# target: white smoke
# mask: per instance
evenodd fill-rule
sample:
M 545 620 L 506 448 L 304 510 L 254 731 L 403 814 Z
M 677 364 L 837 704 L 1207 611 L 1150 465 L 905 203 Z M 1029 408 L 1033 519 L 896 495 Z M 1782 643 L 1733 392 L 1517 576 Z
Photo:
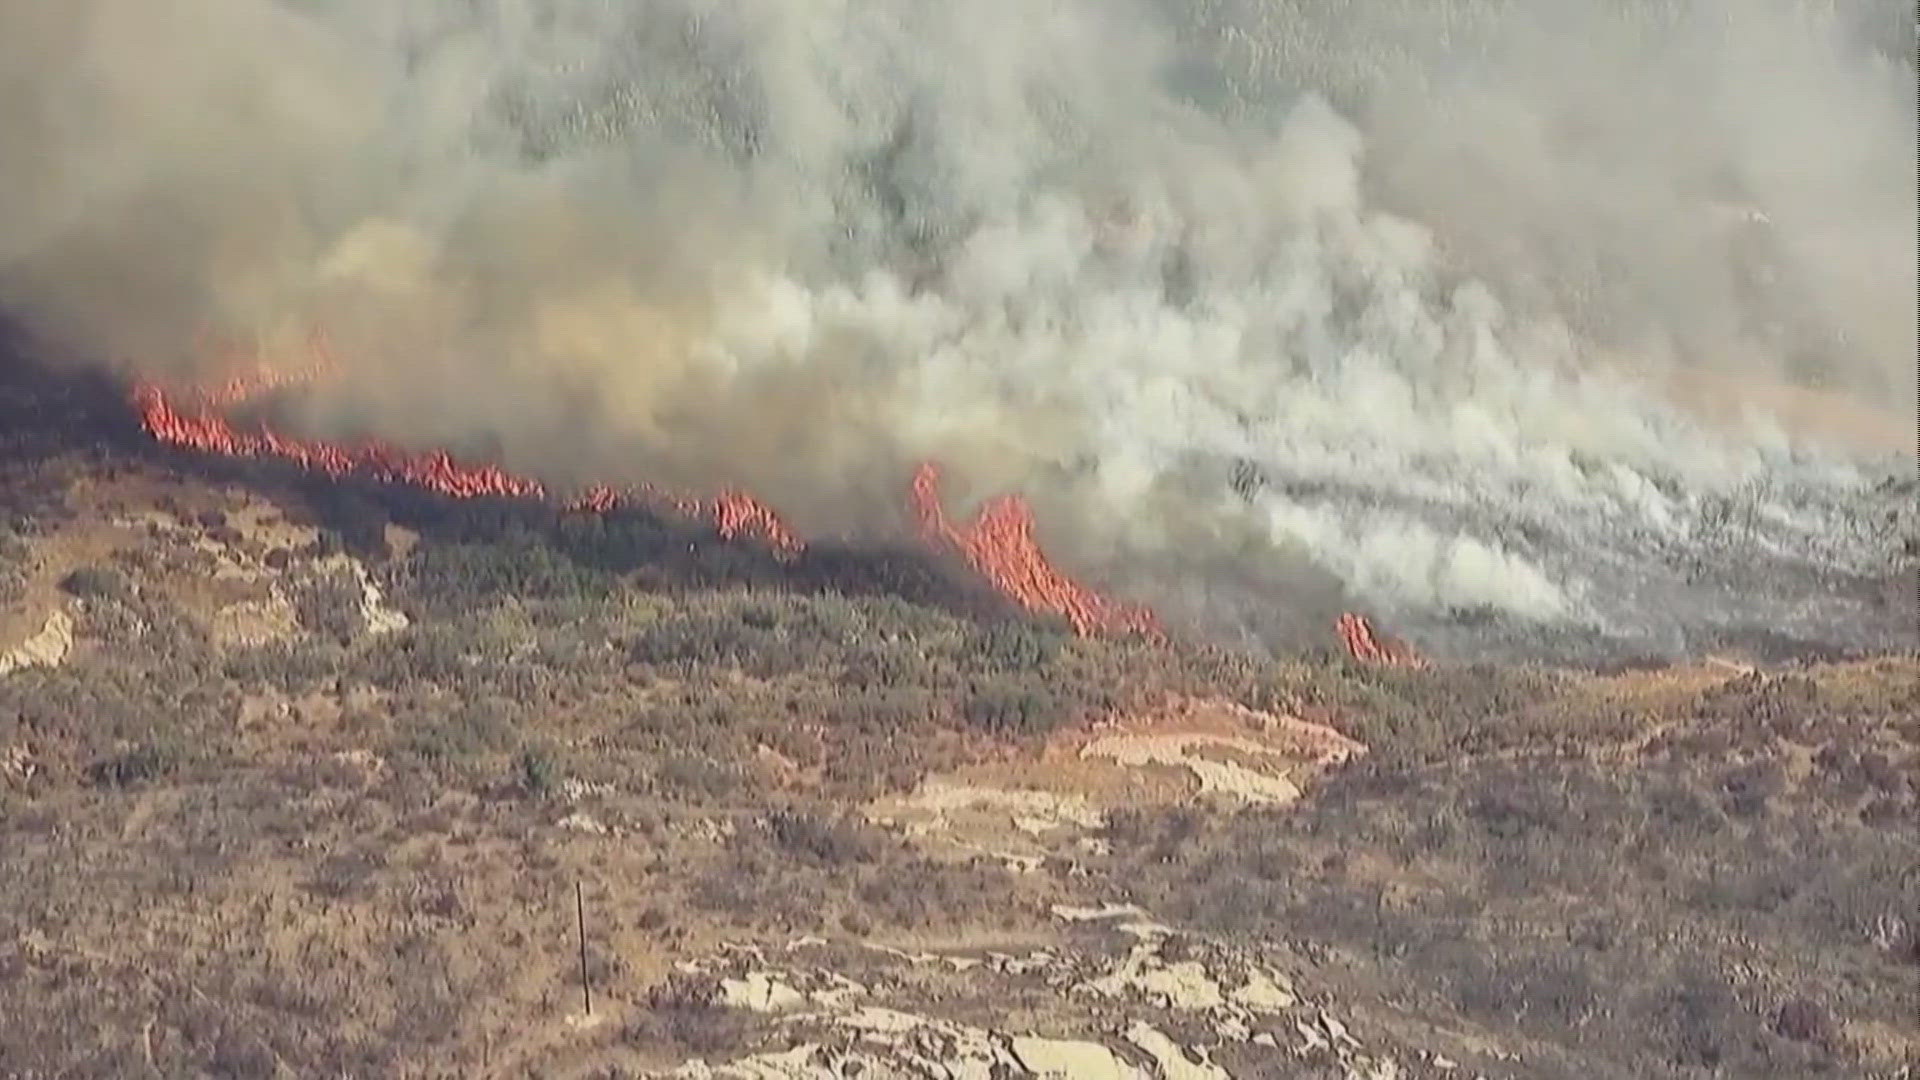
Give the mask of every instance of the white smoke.
M 427 443 L 484 436 L 509 463 L 565 477 L 748 484 L 815 533 L 879 528 L 912 459 L 943 460 L 972 491 L 1027 490 L 1068 555 L 1193 618 L 1248 622 L 1219 596 L 1226 577 L 1264 582 L 1246 605 L 1285 606 L 1327 586 L 1441 640 L 1462 616 L 1496 616 L 1512 641 L 1560 627 L 1684 648 L 1702 626 L 1778 625 L 1826 572 L 1870 576 L 1881 550 L 1849 511 L 1903 447 L 1912 384 L 1914 87 L 1910 12 L 1800 0 L 1386 4 L 1220 0 L 731 3 L 712 0 L 197 1 L 160 10 L 139 0 L 0 0 L 0 139 L 0 299 L 67 345 L 164 369 L 201 364 L 205 328 L 281 342 L 323 323 L 352 370 L 309 419 Z M 1742 561 L 1771 581 L 1744 589 L 1725 579 Z

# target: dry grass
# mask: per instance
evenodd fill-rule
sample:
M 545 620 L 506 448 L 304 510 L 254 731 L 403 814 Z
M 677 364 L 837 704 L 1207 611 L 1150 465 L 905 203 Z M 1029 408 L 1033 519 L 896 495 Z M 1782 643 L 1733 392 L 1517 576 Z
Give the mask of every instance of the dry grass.
M 819 550 L 795 567 L 642 514 L 593 518 L 334 487 L 243 469 L 216 488 L 60 435 L 83 409 L 26 408 L 2 385 L 0 482 L 15 528 L 0 546 L 0 626 L 56 595 L 73 609 L 79 641 L 66 664 L 0 677 L 0 1075 L 561 1075 L 643 1065 L 758 1037 L 734 1018 L 661 997 L 674 960 L 732 940 L 779 942 L 800 933 L 902 942 L 1048 939 L 1047 904 L 1133 897 L 1155 912 L 1239 940 L 1288 945 L 1376 1026 L 1466 1059 L 1487 1040 L 1527 1047 L 1530 1075 L 1845 1075 L 1910 1054 L 1920 855 L 1914 836 L 1920 666 L 1908 658 L 1738 678 L 1721 669 L 1595 677 L 1528 669 L 1373 670 L 1328 656 L 1273 663 L 1218 651 L 1074 637 L 1030 621 L 918 555 Z M 1019 875 L 992 861 L 939 858 L 848 815 L 857 805 L 984 760 L 1026 762 L 1052 734 L 1172 696 L 1215 697 L 1328 722 L 1372 749 L 1292 807 L 1213 816 L 1182 808 L 1114 814 L 1110 856 L 1066 856 Z M 362 557 L 414 625 L 373 634 L 327 592 L 293 596 L 296 633 L 249 646 L 214 633 L 209 613 L 247 598 L 195 584 L 229 551 L 280 575 L 340 549 Z M 601 1025 L 575 1025 L 572 887 L 587 894 Z M 102 530 L 100 520 L 144 514 L 170 527 Z

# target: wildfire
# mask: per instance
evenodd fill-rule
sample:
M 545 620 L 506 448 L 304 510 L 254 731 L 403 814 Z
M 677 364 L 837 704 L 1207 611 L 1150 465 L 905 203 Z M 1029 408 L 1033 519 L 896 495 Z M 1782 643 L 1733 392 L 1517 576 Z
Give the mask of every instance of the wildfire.
M 239 430 L 220 411 L 275 388 L 314 381 L 334 370 L 323 347 L 316 347 L 314 364 L 291 371 L 260 366 L 190 395 L 192 406 L 182 407 L 157 386 L 143 383 L 134 389 L 133 402 L 147 431 L 164 444 L 204 453 L 281 460 L 333 477 L 357 476 L 418 487 L 453 498 L 500 497 L 539 499 L 547 494 L 542 484 L 495 467 L 461 464 L 445 452 L 415 453 L 378 442 L 341 444 L 286 436 L 266 428 Z M 1032 509 L 1016 495 L 990 501 L 973 525 L 961 530 L 947 523 L 935 489 L 936 473 L 930 464 L 919 471 L 913 485 L 915 504 L 930 541 L 948 543 L 997 588 L 1029 609 L 1064 615 L 1079 632 L 1126 631 L 1158 633 L 1150 612 L 1109 600 L 1068 579 L 1047 561 L 1034 538 Z M 706 499 L 644 485 L 624 490 L 597 484 L 577 494 L 564 505 L 577 512 L 602 513 L 630 504 L 663 506 L 688 517 L 711 522 L 722 538 L 756 538 L 782 557 L 797 557 L 806 545 L 774 511 L 746 492 L 730 489 Z
M 163 443 L 194 451 L 238 457 L 280 459 L 335 478 L 352 475 L 415 486 L 457 498 L 496 496 L 537 499 L 545 494 L 539 482 L 519 477 L 493 466 L 470 466 L 457 463 L 446 452 L 413 453 L 375 442 L 342 445 L 285 436 L 267 429 L 238 431 L 210 406 L 227 389 L 223 388 L 203 396 L 208 404 L 190 412 L 180 410 L 158 387 L 143 384 L 134 389 L 134 404 L 147 431 Z
M 1365 616 L 1350 612 L 1341 615 L 1336 622 L 1336 631 L 1351 656 L 1359 661 L 1384 665 L 1420 668 L 1428 666 L 1427 661 L 1411 648 L 1401 643 L 1382 639 Z
M 457 499 L 485 497 L 544 499 L 544 485 L 495 466 L 462 464 L 443 451 L 414 452 L 376 441 L 343 444 L 287 436 L 267 428 L 237 429 L 221 411 L 273 389 L 319 381 L 337 370 L 323 339 L 315 338 L 311 363 L 293 370 L 260 365 L 184 396 L 180 405 L 158 386 L 142 383 L 133 389 L 133 404 L 145 429 L 161 443 L 197 452 L 235 457 L 282 460 L 331 477 L 353 476 L 412 486 Z M 1150 610 L 1110 599 L 1070 579 L 1049 562 L 1036 540 L 1033 508 L 1019 495 L 1002 495 L 988 501 L 968 525 L 955 525 L 947 516 L 938 493 L 939 469 L 926 462 L 913 475 L 910 500 L 925 543 L 956 552 L 994 587 L 1031 611 L 1061 615 L 1081 634 L 1130 633 L 1161 637 L 1160 626 Z M 754 538 L 783 558 L 798 557 L 806 545 L 775 512 L 746 492 L 729 489 L 707 499 L 645 485 L 624 490 L 598 484 L 580 491 L 563 505 L 571 511 L 602 514 L 626 505 L 662 506 L 689 518 L 710 522 L 723 539 Z M 1364 662 L 1420 667 L 1427 662 L 1407 646 L 1381 639 L 1364 616 L 1350 613 L 1340 616 L 1335 629 L 1351 655 Z
M 564 505 L 568 510 L 584 513 L 606 513 L 625 505 L 637 504 L 668 508 L 685 517 L 712 522 L 721 538 L 729 540 L 745 537 L 757 538 L 784 559 L 796 557 L 804 551 L 805 543 L 773 510 L 746 492 L 729 489 L 710 499 L 703 499 L 646 485 L 636 488 L 618 489 L 604 485 L 592 485 Z
M 1158 622 L 1149 610 L 1111 600 L 1067 578 L 1047 561 L 1034 536 L 1035 520 L 1029 503 L 1015 495 L 1000 496 L 985 503 L 971 525 L 956 527 L 947 518 L 938 493 L 939 470 L 931 462 L 920 465 L 912 481 L 913 504 L 925 541 L 955 549 L 972 567 L 998 589 L 1029 609 L 1064 615 L 1079 633 L 1128 632 L 1159 636 Z

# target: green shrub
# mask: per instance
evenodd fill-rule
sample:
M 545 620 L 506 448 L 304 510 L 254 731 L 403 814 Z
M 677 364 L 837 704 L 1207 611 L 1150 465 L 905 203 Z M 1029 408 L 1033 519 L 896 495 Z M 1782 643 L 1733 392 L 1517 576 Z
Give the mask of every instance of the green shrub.
M 63 590 L 75 596 L 86 599 L 104 599 L 122 602 L 130 602 L 133 596 L 133 587 L 123 573 L 111 567 L 88 566 L 74 570 L 63 577 L 59 584 Z
M 309 631 L 341 643 L 349 642 L 366 628 L 362 591 L 359 582 L 344 574 L 329 574 L 305 583 L 294 592 L 294 608 L 300 624 Z
M 187 755 L 181 746 L 169 741 L 162 740 L 145 742 L 97 761 L 86 768 L 87 780 L 96 786 L 121 787 L 162 779 L 172 774 L 186 762 Z
M 991 623 L 970 631 L 968 643 L 968 657 L 978 665 L 1001 671 L 1022 671 L 1035 669 L 1052 661 L 1061 651 L 1064 639 L 1061 633 L 1026 622 L 1004 621 Z
M 869 862 L 874 858 L 879 842 L 871 828 L 842 816 L 827 816 L 816 812 L 797 809 L 785 809 L 772 812 L 765 818 L 764 826 L 771 837 L 782 849 L 816 864 L 831 866 L 851 862 Z
M 1068 719 L 1062 699 L 1050 686 L 1036 681 L 1007 679 L 977 683 L 963 707 L 962 714 L 969 723 L 995 735 L 1013 737 L 1023 737 L 1043 734 Z
M 515 776 L 517 784 L 524 793 L 536 798 L 543 798 L 552 794 L 559 780 L 557 766 L 550 754 L 540 749 L 531 748 L 522 752 L 516 763 Z

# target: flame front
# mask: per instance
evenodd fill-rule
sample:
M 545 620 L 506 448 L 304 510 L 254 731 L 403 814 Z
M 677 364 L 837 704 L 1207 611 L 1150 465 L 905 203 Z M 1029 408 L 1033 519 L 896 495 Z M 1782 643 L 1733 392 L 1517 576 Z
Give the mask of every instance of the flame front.
M 260 365 L 188 395 L 193 404 L 183 408 L 155 384 L 138 384 L 132 401 L 146 430 L 163 444 L 203 453 L 284 461 L 334 478 L 353 476 L 411 486 L 457 499 L 487 497 L 542 499 L 548 495 L 542 483 L 490 465 L 462 465 L 444 451 L 411 452 L 376 441 L 343 444 L 285 436 L 267 428 L 239 430 L 220 411 L 274 389 L 318 381 L 336 370 L 322 340 L 315 339 L 312 364 L 291 370 Z M 1110 599 L 1067 577 L 1046 558 L 1036 538 L 1033 508 L 1017 494 L 989 499 L 969 525 L 957 526 L 948 518 L 939 495 L 939 469 L 930 462 L 917 468 L 911 484 L 911 504 L 925 543 L 957 553 L 998 591 L 1030 610 L 1065 617 L 1079 634 L 1132 633 L 1160 637 L 1161 629 L 1151 610 Z M 778 557 L 792 559 L 804 551 L 804 541 L 770 508 L 746 492 L 730 489 L 706 499 L 645 485 L 624 489 L 594 484 L 564 503 L 571 512 L 606 513 L 627 504 L 663 507 L 689 518 L 710 522 L 723 539 L 750 537 L 767 545 Z M 1422 668 L 1427 662 L 1406 645 L 1382 639 L 1363 615 L 1341 614 L 1334 629 L 1350 655 L 1362 662 Z
M 988 501 L 969 526 L 957 527 L 948 520 L 938 493 L 938 468 L 926 462 L 917 469 L 912 484 L 912 500 L 924 540 L 956 551 L 997 589 L 1029 609 L 1061 615 L 1081 634 L 1132 632 L 1159 637 L 1160 629 L 1150 610 L 1109 599 L 1066 577 L 1046 559 L 1034 535 L 1035 522 L 1030 504 L 1016 495 L 1003 495 Z
M 1382 639 L 1365 616 L 1350 612 L 1341 615 L 1336 623 L 1336 632 L 1352 657 L 1360 662 L 1400 667 L 1423 668 L 1428 666 L 1427 661 L 1410 647 L 1398 642 Z
M 470 466 L 457 463 L 446 452 L 412 453 L 374 441 L 343 445 L 284 436 L 268 429 L 238 431 L 208 404 L 188 412 L 179 408 L 157 387 L 146 383 L 135 388 L 133 401 L 148 432 L 163 443 L 195 451 L 239 457 L 280 459 L 332 477 L 359 476 L 418 487 L 459 499 L 482 497 L 541 498 L 545 491 L 537 481 L 519 477 L 493 466 Z M 219 400 L 226 387 L 202 397 L 208 402 Z
M 454 498 L 496 497 L 540 499 L 548 494 L 540 483 L 493 466 L 465 465 L 444 452 L 416 453 L 378 442 L 342 444 L 284 436 L 270 429 L 239 430 L 220 411 L 272 389 L 314 381 L 334 371 L 322 342 L 316 342 L 314 364 L 292 371 L 261 366 L 189 395 L 193 404 L 182 407 L 155 384 L 136 385 L 132 398 L 146 431 L 165 444 L 202 453 L 281 460 L 333 477 L 353 476 L 412 486 Z M 1062 615 L 1081 633 L 1124 632 L 1159 634 L 1157 623 L 1149 611 L 1110 600 L 1067 578 L 1047 561 L 1035 538 L 1032 508 L 1018 496 L 1003 496 L 988 502 L 972 525 L 960 529 L 948 523 L 936 492 L 937 471 L 925 464 L 913 479 L 914 506 L 928 541 L 957 551 L 998 590 L 1032 611 Z M 687 517 L 710 522 L 723 539 L 752 537 L 786 559 L 802 553 L 805 544 L 775 512 L 746 492 L 730 489 L 706 499 L 644 485 L 624 490 L 597 484 L 580 492 L 564 504 L 568 510 L 600 514 L 630 503 L 668 508 Z

